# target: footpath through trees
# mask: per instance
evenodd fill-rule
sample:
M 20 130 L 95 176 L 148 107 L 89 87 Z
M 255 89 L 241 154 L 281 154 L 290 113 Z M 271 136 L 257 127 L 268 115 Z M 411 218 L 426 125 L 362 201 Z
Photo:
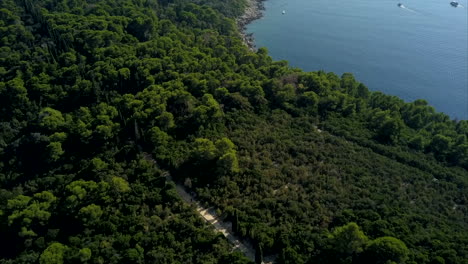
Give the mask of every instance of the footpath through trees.
M 222 233 L 228 240 L 233 246 L 233 250 L 237 250 L 241 252 L 249 259 L 255 263 L 255 249 L 253 245 L 247 241 L 243 241 L 237 236 L 236 236 L 232 230 L 232 222 L 222 220 L 216 213 L 214 207 L 204 207 L 200 202 L 196 200 L 194 196 L 187 192 L 182 184 L 175 182 L 172 178 L 169 172 L 165 172 L 164 177 L 165 175 L 166 180 L 175 184 L 177 193 L 185 202 L 194 205 L 199 215 L 208 223 L 213 226 L 216 231 Z M 267 255 L 262 263 L 265 264 L 273 263 L 274 257 L 268 257 Z M 152 158 L 150 154 L 144 153 L 146 159 L 156 163 L 156 161 Z

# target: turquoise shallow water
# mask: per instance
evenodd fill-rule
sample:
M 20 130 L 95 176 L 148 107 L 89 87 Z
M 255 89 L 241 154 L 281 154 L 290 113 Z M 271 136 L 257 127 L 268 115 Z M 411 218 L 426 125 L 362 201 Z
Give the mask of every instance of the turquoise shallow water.
M 301 68 L 307 71 L 323 70 L 337 73 L 352 72 L 359 81 L 367 85 L 371 90 L 383 92 L 401 97 L 406 101 L 412 101 L 421 98 L 426 100 L 438 110 L 458 119 L 468 119 L 468 6 L 465 0 L 459 1 L 462 6 L 457 8 L 450 7 L 449 0 L 399 0 L 406 8 L 397 7 L 398 0 L 266 0 L 264 17 L 248 25 L 247 32 L 254 34 L 257 47 L 267 47 L 271 56 L 277 60 L 288 60 L 291 66 Z

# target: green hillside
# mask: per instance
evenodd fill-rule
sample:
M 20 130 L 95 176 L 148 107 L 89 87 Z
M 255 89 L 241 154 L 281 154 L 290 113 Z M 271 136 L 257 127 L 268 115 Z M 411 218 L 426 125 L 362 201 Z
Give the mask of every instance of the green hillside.
M 218 213 L 232 224 L 233 231 L 256 248 L 258 262 L 265 256 L 276 257 L 276 263 L 397 263 L 468 264 L 468 120 L 457 121 L 437 112 L 422 99 L 408 104 L 396 97 L 370 91 L 350 74 L 338 75 L 324 72 L 307 72 L 289 67 L 286 61 L 272 61 L 264 47 L 252 53 L 242 42 L 235 19 L 243 13 L 246 1 L 183 0 L 1 0 L 0 5 L 0 239 L 0 263 L 251 263 L 244 255 L 233 251 L 226 239 L 204 223 L 193 208 L 178 197 L 174 184 L 166 180 L 165 170 L 197 196 L 198 200 L 218 209 Z M 151 153 L 156 162 L 149 161 L 144 152 Z

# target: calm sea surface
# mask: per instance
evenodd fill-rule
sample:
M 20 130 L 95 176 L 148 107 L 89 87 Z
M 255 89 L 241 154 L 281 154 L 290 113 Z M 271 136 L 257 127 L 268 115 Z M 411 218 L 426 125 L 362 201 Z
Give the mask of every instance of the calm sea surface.
M 462 6 L 455 8 L 449 5 L 450 0 L 400 0 L 404 7 L 397 7 L 398 0 L 266 0 L 264 17 L 248 25 L 247 32 L 254 34 L 257 47 L 267 47 L 271 56 L 277 60 L 288 60 L 291 66 L 301 68 L 307 71 L 323 70 L 335 72 L 340 75 L 345 72 L 352 72 L 357 79 L 367 85 L 371 90 L 379 91 L 398 96 L 408 102 L 421 98 L 426 100 L 438 110 L 458 119 L 468 119 L 468 23 L 467 19 L 468 9 L 467 0 L 458 1 Z

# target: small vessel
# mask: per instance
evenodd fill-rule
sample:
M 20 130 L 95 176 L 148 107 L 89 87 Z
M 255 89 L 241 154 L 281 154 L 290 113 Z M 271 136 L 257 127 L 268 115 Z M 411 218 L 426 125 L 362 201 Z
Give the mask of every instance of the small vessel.
M 282 12 L 283 16 L 286 12 L 284 9 Z
M 451 1 L 453 2 L 450 2 L 450 6 L 451 5 L 454 7 L 458 7 L 459 3 L 455 1 Z
M 403 4 L 401 3 L 396 4 L 399 6 L 397 7 L 403 7 Z

